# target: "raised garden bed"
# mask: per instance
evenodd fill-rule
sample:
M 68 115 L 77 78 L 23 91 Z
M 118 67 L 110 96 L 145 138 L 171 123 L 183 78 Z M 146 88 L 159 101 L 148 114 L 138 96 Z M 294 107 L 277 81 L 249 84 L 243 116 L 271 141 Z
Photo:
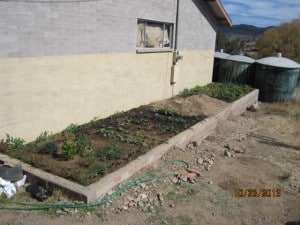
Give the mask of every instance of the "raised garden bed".
M 90 195 L 86 201 L 92 201 L 101 195 L 104 190 L 127 178 L 138 169 L 157 158 L 173 145 L 186 142 L 182 138 L 188 141 L 195 136 L 194 130 L 200 131 L 197 127 L 203 126 L 203 137 L 207 136 L 216 125 L 216 121 L 212 120 L 202 124 L 193 126 L 197 128 L 186 129 L 207 117 L 207 115 L 200 114 L 196 115 L 184 115 L 180 112 L 173 111 L 172 107 L 162 108 L 156 108 L 154 103 L 154 106 L 143 106 L 99 120 L 93 120 L 86 124 L 78 126 L 72 124 L 62 132 L 54 135 L 49 135 L 47 131 L 40 135 L 35 142 L 24 144 L 22 139 L 9 137 L 1 142 L 0 147 L 1 152 L 12 157 L 17 158 L 30 164 L 36 167 L 84 185 L 90 184 L 83 195 Z M 107 174 L 117 170 L 120 171 L 119 167 L 133 167 L 132 171 L 120 175 L 118 172 L 112 173 L 118 175 L 111 180 L 110 175 L 102 179 L 100 178 Z M 230 104 L 230 110 L 225 110 L 223 114 L 217 112 L 216 118 L 226 117 L 233 110 L 239 110 L 237 103 Z M 247 105 L 252 104 L 257 101 L 256 94 L 249 96 L 242 108 L 243 111 Z M 99 185 L 91 184 L 99 179 L 102 181 L 104 186 L 103 190 L 98 191 Z M 53 177 L 52 181 L 57 182 L 56 184 L 69 183 L 57 177 Z M 97 193 L 92 192 L 92 186 L 98 186 Z M 155 154 L 150 156 L 145 156 L 147 152 L 152 152 Z M 173 138 L 171 138 L 183 130 L 187 130 L 182 133 Z M 83 187 L 74 185 L 75 189 L 79 190 Z M 252 89 L 248 88 L 243 95 Z M 239 94 L 234 98 L 240 98 Z M 110 183 L 105 184 L 104 180 Z M 246 90 L 243 85 L 242 90 Z M 205 132 L 207 128 L 210 132 Z M 125 166 L 130 162 L 130 166 Z

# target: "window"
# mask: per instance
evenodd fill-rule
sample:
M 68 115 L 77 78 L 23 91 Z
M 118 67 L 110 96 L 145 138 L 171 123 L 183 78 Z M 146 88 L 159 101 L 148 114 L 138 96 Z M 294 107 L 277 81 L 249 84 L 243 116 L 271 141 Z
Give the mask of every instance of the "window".
M 152 21 L 143 20 L 139 19 L 137 23 L 137 44 L 136 46 L 138 49 L 153 48 L 171 49 L 173 44 L 173 25 L 169 23 L 156 22 Z

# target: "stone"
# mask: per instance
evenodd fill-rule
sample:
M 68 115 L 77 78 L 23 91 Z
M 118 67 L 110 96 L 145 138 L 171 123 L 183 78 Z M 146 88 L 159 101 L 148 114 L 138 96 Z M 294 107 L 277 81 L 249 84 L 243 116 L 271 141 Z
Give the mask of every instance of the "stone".
M 227 157 L 231 157 L 231 154 L 227 148 L 224 152 L 224 155 Z
M 139 201 L 137 205 L 139 205 L 137 206 L 143 209 L 145 206 L 145 205 L 143 201 Z
M 173 203 L 169 205 L 171 208 L 174 208 L 175 206 Z
M 173 179 L 172 177 L 172 183 L 177 184 L 179 182 L 178 178 L 174 177 Z
M 197 162 L 200 166 L 201 165 L 204 163 L 204 160 L 201 158 L 198 158 Z
M 159 201 L 162 202 L 163 202 L 164 199 L 162 193 L 158 193 L 157 196 Z
M 207 161 L 209 165 L 210 163 L 210 165 L 214 164 L 214 161 L 212 159 L 208 159 Z
M 259 106 L 257 102 L 251 105 L 251 106 L 246 109 L 249 111 L 254 112 L 258 112 L 259 108 Z
M 213 182 L 211 181 L 209 181 L 208 184 L 213 184 Z
M 147 184 L 141 183 L 140 186 L 142 189 L 145 189 L 146 185 Z
M 127 197 L 128 201 L 134 201 L 134 198 L 132 196 L 128 195 Z
M 205 165 L 204 169 L 205 167 L 205 170 L 209 171 L 211 167 L 211 166 L 212 165 L 209 164 Z

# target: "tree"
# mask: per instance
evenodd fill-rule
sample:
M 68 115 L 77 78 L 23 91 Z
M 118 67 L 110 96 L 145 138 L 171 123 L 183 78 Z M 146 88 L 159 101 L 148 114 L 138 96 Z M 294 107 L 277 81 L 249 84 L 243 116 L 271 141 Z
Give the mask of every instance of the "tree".
M 274 56 L 280 52 L 286 57 L 296 61 L 296 62 L 300 63 L 300 17 L 288 23 L 285 23 L 277 27 L 269 29 L 258 39 L 256 43 L 256 47 L 258 50 L 258 57 L 260 58 L 270 56 Z

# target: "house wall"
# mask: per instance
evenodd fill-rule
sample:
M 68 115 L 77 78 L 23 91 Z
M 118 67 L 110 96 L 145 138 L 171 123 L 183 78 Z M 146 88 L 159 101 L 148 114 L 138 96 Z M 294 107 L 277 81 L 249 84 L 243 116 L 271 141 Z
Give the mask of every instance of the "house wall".
M 0 138 L 4 138 L 6 133 L 23 138 L 27 140 L 32 140 L 45 130 L 56 132 L 60 131 L 71 123 L 81 124 L 97 117 L 102 118 L 119 111 L 125 110 L 158 100 L 168 98 L 177 93 L 184 88 L 199 85 L 203 85 L 211 81 L 215 36 L 214 21 L 203 13 L 206 9 L 202 1 L 182 0 L 180 10 L 178 48 L 184 59 L 178 63 L 179 73 L 179 80 L 174 86 L 170 85 L 172 58 L 172 52 L 137 54 L 136 45 L 137 18 L 154 20 L 175 23 L 176 5 L 176 0 L 138 0 L 134 1 L 112 0 L 71 2 L 63 1 L 47 1 L 39 0 L 38 2 L 30 1 L 0 1 L 0 86 Z

